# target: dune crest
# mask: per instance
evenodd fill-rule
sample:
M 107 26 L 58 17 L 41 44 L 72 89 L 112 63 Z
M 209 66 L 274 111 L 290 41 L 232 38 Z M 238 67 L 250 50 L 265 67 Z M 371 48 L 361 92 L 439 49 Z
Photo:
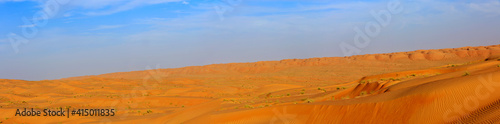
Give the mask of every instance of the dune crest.
M 153 123 L 498 123 L 500 100 L 500 44 L 490 46 L 468 47 L 432 50 L 421 50 L 406 52 L 360 55 L 345 57 L 331 57 L 242 63 L 216 64 L 212 65 L 113 73 L 89 76 L 74 77 L 56 80 L 31 81 L 0 79 L 0 114 L 2 123 L 107 123 L 142 123 L 146 121 Z M 61 108 L 112 108 L 117 110 L 116 116 L 108 117 L 83 117 L 73 116 L 69 118 L 37 117 L 20 117 L 13 114 L 20 108 L 50 109 Z

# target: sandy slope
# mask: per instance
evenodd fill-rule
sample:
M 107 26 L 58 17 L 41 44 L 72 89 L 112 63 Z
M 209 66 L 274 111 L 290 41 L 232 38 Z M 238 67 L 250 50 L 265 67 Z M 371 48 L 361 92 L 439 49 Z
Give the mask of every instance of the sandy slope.
M 480 47 L 470 47 L 434 50 L 422 50 L 407 52 L 339 57 L 300 59 L 246 63 L 219 64 L 171 69 L 162 69 L 114 73 L 92 76 L 75 77 L 57 80 L 29 81 L 0 79 L 0 120 L 4 123 L 94 123 L 98 122 L 127 123 L 142 123 L 146 121 L 160 123 L 328 123 L 459 123 L 498 122 L 500 118 L 500 66 L 500 45 Z M 17 108 L 33 108 L 37 109 L 50 108 L 60 108 L 113 108 L 118 110 L 115 117 L 18 117 L 14 116 Z

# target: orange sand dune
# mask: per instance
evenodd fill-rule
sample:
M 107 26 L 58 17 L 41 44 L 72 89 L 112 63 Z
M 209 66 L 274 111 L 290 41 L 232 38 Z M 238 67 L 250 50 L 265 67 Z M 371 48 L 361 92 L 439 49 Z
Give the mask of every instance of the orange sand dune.
M 381 54 L 360 55 L 347 57 L 334 57 L 255 62 L 256 63 L 240 63 L 220 64 L 169 69 L 161 69 L 127 72 L 122 72 L 91 76 L 74 77 L 56 80 L 29 81 L 0 79 L 0 122 L 5 123 L 142 123 L 147 121 L 153 123 L 495 123 L 499 123 L 500 117 L 500 60 L 500 44 L 491 46 L 467 47 L 450 49 L 426 50 Z M 25 117 L 15 116 L 16 109 L 33 108 L 37 110 L 62 108 L 75 109 L 95 108 L 116 109 L 116 115 L 104 117 L 74 116 L 68 117 Z

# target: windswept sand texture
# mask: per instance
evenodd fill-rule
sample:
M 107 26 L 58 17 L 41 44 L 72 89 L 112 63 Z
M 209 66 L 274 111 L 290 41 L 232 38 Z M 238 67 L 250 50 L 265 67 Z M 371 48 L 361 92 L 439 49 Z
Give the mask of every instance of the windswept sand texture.
M 500 123 L 500 44 L 492 46 L 469 47 L 433 50 L 420 50 L 408 52 L 362 55 L 347 57 L 336 57 L 301 59 L 247 63 L 220 64 L 169 69 L 162 69 L 128 72 L 122 72 L 91 76 L 74 77 L 56 80 L 29 81 L 0 79 L 0 122 L 5 123 L 118 123 L 285 123 L 480 123 Z M 41 109 L 48 108 L 113 108 L 118 110 L 115 117 L 19 117 L 14 116 L 16 109 L 29 108 Z

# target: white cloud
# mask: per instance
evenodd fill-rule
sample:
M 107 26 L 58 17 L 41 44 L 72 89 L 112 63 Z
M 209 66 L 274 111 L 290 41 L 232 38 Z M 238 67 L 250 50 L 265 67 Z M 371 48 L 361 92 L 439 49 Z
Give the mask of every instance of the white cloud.
M 190 4 L 185 1 L 181 0 L 57 0 L 59 4 L 60 3 L 64 4 L 60 6 L 61 10 L 66 11 L 76 9 L 83 9 L 81 13 L 88 15 L 107 15 L 129 10 L 134 9 L 134 8 L 144 6 L 158 4 L 173 2 L 181 2 L 184 4 Z M 2 2 L 14 2 L 33 1 L 38 2 L 41 6 L 45 6 L 44 4 L 48 3 L 47 0 L 0 0 L 0 4 Z
M 111 29 L 124 27 L 124 25 L 101 25 L 93 29 L 89 29 L 92 30 L 100 30 Z
M 64 17 L 68 17 L 72 16 L 72 13 L 68 12 L 63 15 Z
M 19 2 L 28 1 L 26 0 L 0 0 L 0 4 L 2 2 Z
M 320 10 L 337 9 L 348 9 L 352 11 L 354 9 L 365 9 L 371 7 L 373 8 L 375 6 L 381 6 L 376 4 L 382 4 L 380 3 L 360 2 L 349 2 L 347 3 L 334 3 L 322 5 L 317 5 L 309 6 L 299 5 L 299 6 L 301 10 L 299 11 L 311 11 Z
M 471 8 L 475 10 L 476 10 L 487 13 L 491 13 L 500 14 L 500 2 L 495 0 L 493 0 L 488 2 L 482 3 L 470 3 L 469 6 Z
M 30 25 L 21 25 L 17 27 L 24 28 L 29 27 L 27 28 L 31 27 L 35 27 L 37 25 L 33 24 Z
M 75 1 L 70 3 L 70 7 L 71 6 L 79 8 L 89 9 L 91 11 L 84 12 L 85 14 L 90 15 L 98 15 L 96 16 L 103 15 L 107 15 L 129 10 L 133 9 L 137 7 L 151 5 L 164 3 L 175 2 L 181 2 L 181 0 L 86 0 L 84 1 Z

